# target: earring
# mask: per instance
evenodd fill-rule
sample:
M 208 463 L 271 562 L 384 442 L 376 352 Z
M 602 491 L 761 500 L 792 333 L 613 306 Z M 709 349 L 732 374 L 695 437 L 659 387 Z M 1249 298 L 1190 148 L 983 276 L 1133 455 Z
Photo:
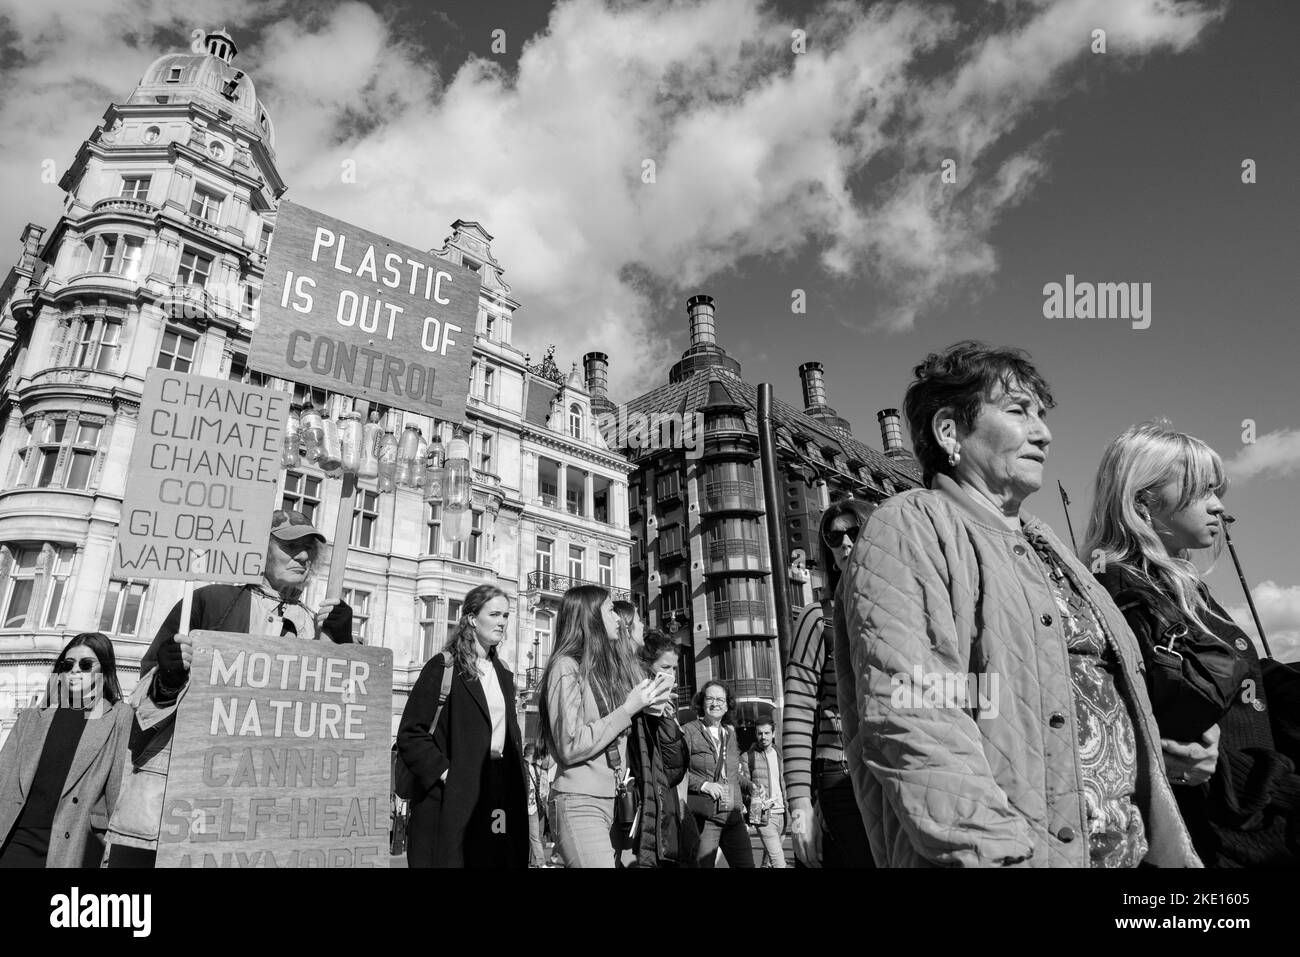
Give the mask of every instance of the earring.
M 955 468 L 960 462 L 960 447 L 958 443 L 954 443 L 948 455 L 948 463 L 950 466 Z

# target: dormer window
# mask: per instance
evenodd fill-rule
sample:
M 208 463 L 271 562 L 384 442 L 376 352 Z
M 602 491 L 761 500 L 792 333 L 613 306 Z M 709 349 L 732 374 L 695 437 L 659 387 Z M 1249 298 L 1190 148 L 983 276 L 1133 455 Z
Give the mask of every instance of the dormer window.
M 169 70 L 166 82 L 171 83 L 176 83 L 180 82 L 184 68 L 177 66 L 172 66 Z
M 580 440 L 583 438 L 583 420 L 582 409 L 579 404 L 575 403 L 569 407 L 568 414 L 568 424 L 569 434 L 573 437 Z

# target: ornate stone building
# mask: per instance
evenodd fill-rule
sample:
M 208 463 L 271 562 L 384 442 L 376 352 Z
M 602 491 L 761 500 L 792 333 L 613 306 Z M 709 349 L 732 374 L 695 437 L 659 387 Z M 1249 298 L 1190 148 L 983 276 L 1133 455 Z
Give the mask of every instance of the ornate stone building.
M 141 655 L 182 590 L 180 582 L 110 579 L 113 549 L 145 373 L 151 366 L 273 386 L 339 413 L 352 401 L 250 371 L 246 358 L 279 198 L 287 188 L 276 165 L 274 126 L 248 75 L 233 66 L 236 44 L 223 30 L 206 35 L 205 52 L 168 54 L 152 63 L 126 102 L 110 105 L 60 182 L 67 195 L 64 214 L 48 232 L 32 224 L 23 232 L 21 259 L 0 285 L 0 606 L 0 738 L 7 732 L 31 675 L 43 676 L 66 639 L 81 631 L 101 630 L 113 637 L 125 686 L 133 685 Z M 551 625 L 556 579 L 536 578 L 540 542 L 551 541 L 557 574 L 628 588 L 630 543 L 626 505 L 627 460 L 609 450 L 591 418 L 591 399 L 580 380 L 554 381 L 529 371 L 525 356 L 512 345 L 512 316 L 517 307 L 482 225 L 459 219 L 437 255 L 479 271 L 482 281 L 466 422 L 453 424 L 382 408 L 384 425 L 399 434 L 407 423 L 449 441 L 455 424 L 469 431 L 473 473 L 473 531 L 466 541 L 452 544 L 442 535 L 440 510 L 406 487 L 384 496 L 363 482 L 352 503 L 340 503 L 341 483 L 306 464 L 280 474 L 282 503 L 307 512 L 328 535 L 340 506 L 353 509 L 350 543 L 332 542 L 332 561 L 347 560 L 346 591 L 361 639 L 394 651 L 394 724 L 423 662 L 442 646 L 467 590 L 493 580 L 513 596 L 517 606 L 502 654 L 524 688 L 530 668 L 542 662 Z M 328 566 L 305 597 L 310 605 L 322 598 Z

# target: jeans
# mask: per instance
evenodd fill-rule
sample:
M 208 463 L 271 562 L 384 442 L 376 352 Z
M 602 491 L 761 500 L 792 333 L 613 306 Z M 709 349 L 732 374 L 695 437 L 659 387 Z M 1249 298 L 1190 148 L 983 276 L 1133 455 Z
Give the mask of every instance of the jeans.
M 832 786 L 821 788 L 818 793 L 818 806 L 823 827 L 822 864 L 823 868 L 872 868 L 876 866 L 868 841 L 862 816 L 854 796 L 850 780 L 846 776 Z
M 768 824 L 756 827 L 764 848 L 762 867 L 783 868 L 787 866 L 783 848 L 783 838 L 785 815 L 784 810 L 770 810 Z
M 530 866 L 539 867 L 546 865 L 546 858 L 542 836 L 542 823 L 535 811 L 528 814 L 529 820 Z
M 700 827 L 700 841 L 696 865 L 701 868 L 713 868 L 715 864 L 715 853 L 720 846 L 729 868 L 754 868 L 753 855 L 747 827 L 739 809 L 734 807 L 723 825 L 707 818 L 697 817 Z
M 550 798 L 554 813 L 556 847 L 565 866 L 573 868 L 615 868 L 617 855 L 612 838 L 614 797 L 601 797 L 564 792 L 553 792 Z

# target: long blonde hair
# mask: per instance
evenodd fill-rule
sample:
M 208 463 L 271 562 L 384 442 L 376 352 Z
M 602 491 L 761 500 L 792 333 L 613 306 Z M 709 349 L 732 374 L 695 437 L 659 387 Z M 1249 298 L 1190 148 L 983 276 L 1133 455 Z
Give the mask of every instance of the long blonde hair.
M 1092 510 L 1080 557 L 1086 565 L 1102 558 L 1105 566 L 1120 566 L 1173 600 L 1187 617 L 1207 631 L 1206 617 L 1221 618 L 1209 606 L 1199 588 L 1201 575 L 1185 550 L 1171 556 L 1154 529 L 1141 516 L 1137 506 L 1151 507 L 1163 485 L 1177 481 L 1179 510 L 1213 492 L 1221 497 L 1226 493 L 1228 481 L 1220 456 L 1202 440 L 1174 430 L 1169 422 L 1160 420 L 1132 426 L 1110 442 L 1102 457 L 1096 477 Z M 1222 538 L 1213 547 L 1216 560 L 1222 549 Z

